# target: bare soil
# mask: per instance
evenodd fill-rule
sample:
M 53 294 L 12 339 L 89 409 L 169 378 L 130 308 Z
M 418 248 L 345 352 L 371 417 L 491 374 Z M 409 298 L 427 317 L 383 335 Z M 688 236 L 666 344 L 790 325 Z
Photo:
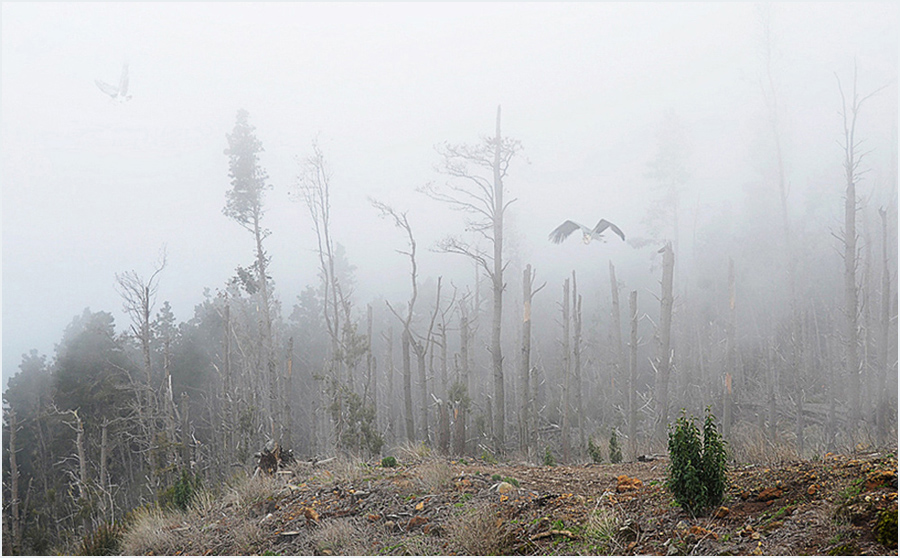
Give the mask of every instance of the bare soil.
M 827 455 L 820 460 L 788 462 L 777 466 L 733 466 L 728 473 L 728 487 L 723 506 L 704 517 L 693 517 L 678 508 L 664 486 L 668 461 L 664 456 L 649 462 L 548 467 L 489 462 L 482 460 L 410 459 L 391 469 L 375 465 L 301 465 L 276 473 L 272 494 L 242 509 L 232 506 L 215 523 L 202 526 L 225 533 L 247 522 L 254 522 L 257 535 L 242 548 L 231 544 L 197 549 L 189 538 L 178 543 L 178 554 L 346 554 L 478 555 L 493 554 L 546 555 L 612 554 L 624 555 L 897 555 L 896 522 L 889 546 L 876 542 L 875 529 L 882 510 L 897 510 L 897 450 L 844 455 Z

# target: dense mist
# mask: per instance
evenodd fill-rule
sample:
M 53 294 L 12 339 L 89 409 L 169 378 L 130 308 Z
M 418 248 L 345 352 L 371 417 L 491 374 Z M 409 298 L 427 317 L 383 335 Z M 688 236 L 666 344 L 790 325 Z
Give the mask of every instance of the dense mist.
M 0 76 L 3 264 L 4 513 L 20 517 L 15 549 L 42 552 L 65 541 L 67 527 L 81 532 L 164 494 L 183 471 L 215 483 L 252 461 L 269 438 L 306 459 L 344 453 L 374 457 L 397 445 L 423 443 L 449 455 L 498 453 L 537 463 L 549 450 L 565 463 L 586 460 L 588 442 L 619 434 L 627 459 L 664 450 L 667 425 L 683 410 L 700 416 L 708 406 L 720 421 L 735 460 L 818 455 L 836 449 L 897 443 L 897 125 L 898 9 L 894 3 L 322 4 L 3 4 Z M 10 425 L 19 426 L 17 462 L 10 462 Z M 29 490 L 31 511 L 6 509 Z M 590 236 L 601 218 L 612 225 Z

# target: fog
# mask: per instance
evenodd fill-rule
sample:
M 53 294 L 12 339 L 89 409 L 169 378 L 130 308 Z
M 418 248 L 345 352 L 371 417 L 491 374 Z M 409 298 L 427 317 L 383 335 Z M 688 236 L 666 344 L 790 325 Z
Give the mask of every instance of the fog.
M 639 245 L 633 241 L 651 237 L 645 217 L 658 192 L 648 170 L 666 114 L 673 114 L 684 133 L 688 178 L 681 200 L 678 293 L 701 280 L 699 234 L 749 225 L 763 232 L 781 226 L 777 212 L 769 223 L 737 215 L 754 202 L 778 208 L 765 99 L 763 5 L 737 3 L 425 4 L 133 4 L 3 3 L 2 10 L 2 333 L 4 387 L 30 349 L 51 356 L 65 326 L 86 307 L 114 313 L 119 331 L 128 327 L 114 276 L 130 270 L 149 276 L 162 248 L 169 258 L 160 278 L 157 302 L 170 301 L 178 321 L 189 320 L 205 289 L 221 289 L 237 267 L 254 261 L 251 236 L 221 213 L 229 183 L 226 147 L 237 109 L 246 109 L 265 150 L 260 159 L 273 187 L 264 198 L 270 273 L 286 314 L 304 287 L 317 284 L 316 239 L 306 207 L 295 199 L 299 163 L 318 142 L 332 172 L 333 232 L 355 268 L 357 309 L 379 297 L 404 302 L 409 296 L 408 261 L 400 254 L 405 238 L 369 204 L 372 197 L 406 212 L 420 247 L 420 281 L 451 280 L 462 289 L 474 282 L 475 268 L 461 257 L 428 250 L 448 234 L 465 235 L 464 217 L 415 190 L 428 183 L 443 184 L 436 145 L 476 142 L 492 134 L 497 106 L 502 106 L 502 133 L 523 143 L 504 184 L 512 203 L 507 220 L 508 312 L 514 312 L 524 263 L 531 263 L 548 287 L 536 300 L 548 316 L 534 336 L 559 336 L 553 317 L 563 279 L 576 269 L 586 305 L 599 315 L 609 302 L 608 262 L 614 262 L 625 290 L 639 289 L 642 303 L 655 319 L 661 242 Z M 858 192 L 875 207 L 895 202 L 898 25 L 896 3 L 770 4 L 772 59 L 792 219 L 810 215 L 823 246 L 834 245 L 833 282 L 840 283 L 839 241 L 825 236 L 842 228 L 843 192 L 841 98 L 835 73 L 848 92 L 856 64 L 861 94 L 888 86 L 866 102 L 857 125 L 868 153 Z M 560 246 L 548 242 L 547 234 L 567 218 L 591 225 L 602 217 L 620 226 L 629 243 L 607 234 L 607 242 L 585 245 L 574 236 Z M 722 275 L 729 256 L 736 258 L 748 291 L 758 284 L 781 290 L 760 259 L 742 258 L 740 246 L 720 257 Z M 95 78 L 114 84 L 127 60 L 131 100 L 115 102 L 96 87 Z

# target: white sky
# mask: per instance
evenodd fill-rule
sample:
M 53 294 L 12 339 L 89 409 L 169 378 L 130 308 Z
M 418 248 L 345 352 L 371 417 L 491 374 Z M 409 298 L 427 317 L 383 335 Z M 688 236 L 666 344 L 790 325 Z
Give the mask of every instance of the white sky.
M 0 179 L 2 186 L 3 381 L 16 372 L 22 354 L 33 348 L 51 356 L 64 327 L 85 307 L 114 312 L 120 329 L 125 327 L 114 275 L 131 269 L 149 275 L 160 247 L 167 246 L 169 262 L 160 282 L 159 301 L 170 300 L 179 320 L 188 320 L 205 287 L 216 289 L 253 256 L 250 235 L 221 214 L 229 182 L 224 148 L 238 108 L 246 108 L 266 151 L 261 159 L 274 187 L 266 199 L 272 273 L 287 311 L 303 287 L 315 281 L 314 239 L 304 207 L 289 200 L 298 166 L 316 136 L 332 169 L 336 236 L 357 268 L 361 304 L 378 294 L 406 298 L 406 261 L 394 252 L 404 237 L 368 205 L 368 195 L 408 211 L 421 248 L 462 229 L 461 218 L 414 192 L 417 186 L 436 179 L 434 144 L 472 142 L 492 132 L 497 104 L 503 105 L 503 134 L 519 139 L 526 149 L 507 182 L 510 196 L 518 198 L 511 220 L 524 258 L 541 266 L 571 266 L 583 245 L 549 246 L 546 234 L 567 217 L 592 224 L 604 216 L 638 237 L 650 184 L 643 174 L 655 151 L 655 130 L 666 109 L 674 110 L 687 129 L 691 147 L 692 188 L 710 207 L 727 191 L 757 179 L 750 154 L 762 113 L 757 6 L 749 3 L 505 3 L 295 4 L 131 3 L 3 3 L 0 41 Z M 874 144 L 884 145 L 896 120 L 898 10 L 895 3 L 773 4 L 776 62 L 784 109 L 789 171 L 798 188 L 839 173 L 836 73 L 850 79 L 855 56 L 860 68 L 860 91 L 892 83 L 868 108 L 875 117 L 863 124 Z M 130 102 L 112 103 L 94 84 L 95 77 L 116 84 L 123 61 L 130 62 Z M 462 262 L 422 251 L 422 278 L 466 270 Z M 596 261 L 634 256 L 629 246 L 609 242 Z

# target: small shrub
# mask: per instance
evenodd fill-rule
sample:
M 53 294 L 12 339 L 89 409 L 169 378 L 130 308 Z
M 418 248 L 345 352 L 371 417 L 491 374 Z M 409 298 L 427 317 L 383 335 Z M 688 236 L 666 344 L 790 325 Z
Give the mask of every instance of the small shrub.
M 117 523 L 103 523 L 97 529 L 83 537 L 78 554 L 84 556 L 99 556 L 118 555 L 122 545 L 123 528 Z
M 895 508 L 894 510 L 884 510 L 878 513 L 876 517 L 875 532 L 876 540 L 881 544 L 889 548 L 897 548 L 898 544 L 898 513 Z
M 556 465 L 556 461 L 551 450 L 549 446 L 547 446 L 544 453 L 543 460 L 543 465 L 552 467 Z
M 501 481 L 502 480 L 502 476 L 498 474 L 493 474 L 491 478 L 492 481 L 497 482 Z
M 588 446 L 587 450 L 590 457 L 593 463 L 602 463 L 603 459 L 601 449 L 599 445 L 595 444 L 591 436 L 588 440 Z
M 713 415 L 707 407 L 702 439 L 692 416 L 688 420 L 684 410 L 669 433 L 668 446 L 670 459 L 669 474 L 667 478 L 667 486 L 678 505 L 693 515 L 699 515 L 720 503 L 724 497 L 725 483 L 726 455 L 723 441 L 716 428 Z
M 518 480 L 512 477 L 505 477 L 501 480 L 510 484 L 519 489 L 520 485 L 520 484 Z
M 609 454 L 610 462 L 616 464 L 621 463 L 622 459 L 622 454 L 620 446 L 618 441 L 616 429 L 613 427 L 609 441 Z
M 181 474 L 174 484 L 160 494 L 157 499 L 160 506 L 164 508 L 186 511 L 199 490 L 201 482 L 201 478 L 192 474 L 186 470 L 182 470 Z
M 381 461 L 381 466 L 385 468 L 391 468 L 396 467 L 398 463 L 395 457 L 391 456 L 385 456 Z

